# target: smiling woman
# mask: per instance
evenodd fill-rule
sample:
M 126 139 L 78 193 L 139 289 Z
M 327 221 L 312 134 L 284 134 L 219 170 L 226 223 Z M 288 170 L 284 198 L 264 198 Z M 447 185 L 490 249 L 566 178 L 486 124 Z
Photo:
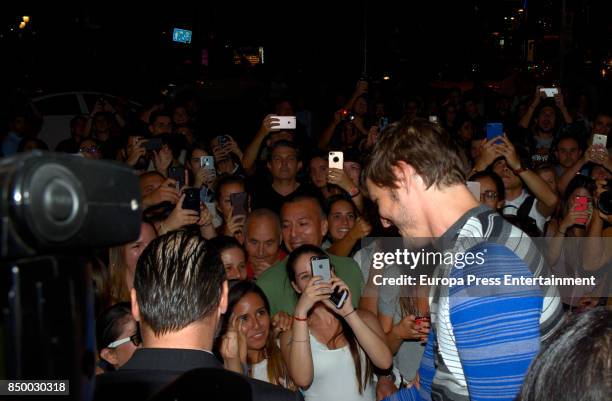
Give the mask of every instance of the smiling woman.
M 222 340 L 217 349 L 222 356 L 227 369 L 242 373 L 247 370 L 250 377 L 295 390 L 295 386 L 290 379 L 277 342 L 278 335 L 289 328 L 292 320 L 286 313 L 280 312 L 271 318 L 269 304 L 265 295 L 257 285 L 251 282 L 243 281 L 234 284 L 228 292 L 228 306 L 222 324 Z

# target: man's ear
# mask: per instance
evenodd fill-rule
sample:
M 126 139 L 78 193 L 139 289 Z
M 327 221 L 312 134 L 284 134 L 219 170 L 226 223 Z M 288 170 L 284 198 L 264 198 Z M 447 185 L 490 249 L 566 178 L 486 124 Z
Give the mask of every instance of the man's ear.
M 114 351 L 108 348 L 104 348 L 100 353 L 100 357 L 112 365 L 116 365 L 118 363 L 118 359 Z
M 139 307 L 137 301 L 137 295 L 136 291 L 133 287 L 130 291 L 131 304 L 131 308 L 132 314 L 135 320 L 138 322 L 141 320 L 140 315 Z
M 228 304 L 228 282 L 229 281 L 225 280 L 222 285 L 222 291 L 220 300 L 219 305 L 219 310 L 220 314 L 219 315 L 226 313 Z
M 392 166 L 392 171 L 395 177 L 396 177 L 396 181 L 400 188 L 408 190 L 413 183 L 415 178 L 417 177 L 416 172 L 412 166 L 402 161 L 398 161 L 397 165 Z
M 299 161 L 297 165 L 297 170 L 300 171 L 302 170 L 303 165 L 302 161 Z
M 271 170 L 271 164 L 268 160 L 268 162 L 266 162 L 266 167 L 267 165 L 268 170 Z
M 326 219 L 322 219 L 321 224 L 321 233 L 323 237 L 327 234 L 328 230 L 328 220 Z

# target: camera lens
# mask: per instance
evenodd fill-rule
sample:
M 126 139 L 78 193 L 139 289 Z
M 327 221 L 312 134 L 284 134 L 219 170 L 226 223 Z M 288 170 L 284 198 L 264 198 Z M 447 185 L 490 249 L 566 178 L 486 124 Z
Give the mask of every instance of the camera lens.
M 334 157 L 333 160 L 333 162 L 337 163 L 338 161 L 339 163 L 339 158 L 338 157 Z

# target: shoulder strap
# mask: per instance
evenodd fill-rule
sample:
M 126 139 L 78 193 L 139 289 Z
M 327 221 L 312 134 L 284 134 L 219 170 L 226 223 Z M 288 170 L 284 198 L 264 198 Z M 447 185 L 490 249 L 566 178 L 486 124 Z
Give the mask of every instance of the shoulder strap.
M 525 218 L 529 217 L 529 214 L 535 201 L 535 197 L 531 195 L 530 194 L 520 206 L 517 211 L 517 216 L 520 220 L 524 220 Z

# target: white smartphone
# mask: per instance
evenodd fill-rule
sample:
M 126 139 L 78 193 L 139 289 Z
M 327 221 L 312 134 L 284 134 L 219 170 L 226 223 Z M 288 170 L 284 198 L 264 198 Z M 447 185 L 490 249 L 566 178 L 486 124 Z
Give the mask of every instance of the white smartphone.
M 296 129 L 297 122 L 296 121 L 296 117 L 294 116 L 274 116 L 274 118 L 278 119 L 278 121 L 279 125 L 272 128 L 277 131 L 279 130 Z
M 540 92 L 544 92 L 545 93 L 547 97 L 553 97 L 559 93 L 558 90 L 558 88 L 551 87 L 549 88 L 540 88 Z
M 480 194 L 481 192 L 480 183 L 476 181 L 467 181 L 467 186 L 470 191 L 474 197 L 479 203 L 481 198 Z
M 598 134 L 594 134 L 593 141 L 593 145 L 603 145 L 604 148 L 607 147 L 607 136 L 605 135 Z
M 429 118 L 429 122 L 434 123 L 438 123 L 438 117 L 435 115 L 430 115 Z
M 329 161 L 328 159 L 329 168 L 343 169 L 344 168 L 343 163 L 343 152 L 339 151 L 331 151 L 333 152 L 329 152 Z
M 321 257 L 317 256 L 313 256 L 310 260 L 312 276 L 321 276 L 322 280 L 321 281 L 329 283 L 332 277 L 331 274 L 331 267 L 329 258 L 326 256 Z M 345 291 L 340 291 L 336 288 L 333 293 L 331 293 L 329 297 L 330 301 L 334 304 L 336 308 L 340 309 L 342 307 L 348 296 L 348 293 Z

